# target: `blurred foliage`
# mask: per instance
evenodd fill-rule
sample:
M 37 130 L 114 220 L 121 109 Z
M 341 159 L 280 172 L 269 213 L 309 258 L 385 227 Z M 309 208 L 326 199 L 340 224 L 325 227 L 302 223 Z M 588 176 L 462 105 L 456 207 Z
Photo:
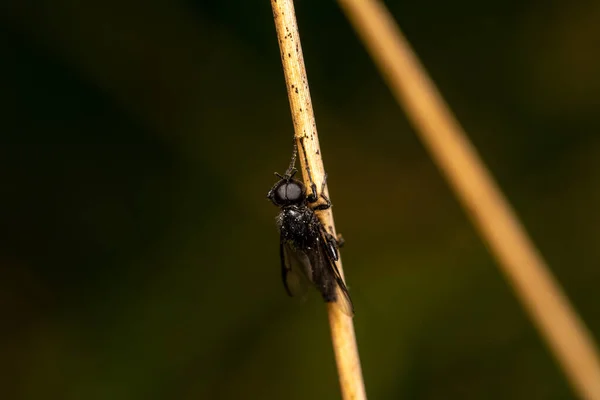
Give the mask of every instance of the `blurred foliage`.
M 275 210 L 264 195 L 290 159 L 292 127 L 269 2 L 234 0 L 228 2 L 103 0 L 80 2 L 60 0 L 5 0 L 0 7 L 0 113 L 0 250 L 0 399 L 321 399 L 340 398 L 324 307 L 317 295 L 301 306 L 286 298 L 280 280 Z M 369 398 L 373 399 L 567 399 L 573 394 L 517 301 L 334 2 L 298 0 L 296 7 L 337 224 L 345 238 L 344 265 L 357 310 L 355 321 Z M 600 307 L 595 295 L 600 277 L 600 212 L 600 52 L 600 2 L 410 2 L 389 0 L 389 7 L 500 183 L 592 332 L 600 338 Z

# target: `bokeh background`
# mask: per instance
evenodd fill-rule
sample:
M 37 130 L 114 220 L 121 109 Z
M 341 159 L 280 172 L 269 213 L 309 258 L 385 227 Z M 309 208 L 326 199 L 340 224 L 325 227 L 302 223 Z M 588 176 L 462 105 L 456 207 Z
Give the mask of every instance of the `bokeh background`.
M 291 151 L 292 126 L 269 1 L 237 0 L 223 2 L 155 0 L 3 0 L 0 12 L 0 399 L 336 399 L 339 393 L 325 310 L 317 294 L 301 305 L 286 297 L 280 281 L 276 210 L 264 196 L 275 180 L 272 172 L 286 169 Z M 345 236 L 344 265 L 356 308 L 355 322 L 368 394 L 373 399 L 573 399 L 565 380 L 441 176 L 414 133 L 334 1 L 297 0 L 296 8 L 337 227 Z M 390 1 L 386 2 L 472 139 L 595 337 L 600 339 L 600 304 L 597 299 L 600 257 L 600 6 L 597 1 L 562 2 L 508 1 Z

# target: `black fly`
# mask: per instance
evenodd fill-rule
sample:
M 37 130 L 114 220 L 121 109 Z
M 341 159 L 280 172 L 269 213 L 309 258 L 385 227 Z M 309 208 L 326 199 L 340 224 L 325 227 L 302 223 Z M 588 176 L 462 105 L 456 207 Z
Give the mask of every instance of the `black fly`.
M 347 289 L 336 266 L 340 241 L 327 231 L 316 215 L 314 210 L 324 210 L 331 207 L 331 201 L 323 194 L 324 180 L 320 196 L 326 203 L 310 207 L 319 200 L 316 190 L 316 185 L 312 183 L 311 192 L 308 196 L 304 184 L 293 177 L 297 171 L 294 167 L 297 153 L 297 149 L 295 145 L 291 163 L 284 176 L 274 173 L 281 179 L 271 188 L 267 196 L 281 211 L 277 218 L 277 223 L 280 233 L 280 254 L 283 284 L 289 296 L 303 296 L 306 292 L 310 283 L 315 286 L 326 302 L 336 302 L 344 313 L 350 316 L 354 314 L 353 306 Z M 337 286 L 342 295 L 338 296 Z

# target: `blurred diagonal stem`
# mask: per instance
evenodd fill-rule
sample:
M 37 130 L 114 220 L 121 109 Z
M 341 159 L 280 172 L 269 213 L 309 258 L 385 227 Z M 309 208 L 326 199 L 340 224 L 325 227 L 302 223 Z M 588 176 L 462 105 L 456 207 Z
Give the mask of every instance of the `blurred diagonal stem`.
M 321 188 L 324 180 L 324 170 L 308 83 L 303 58 L 300 39 L 292 0 L 271 0 L 277 35 L 295 132 L 295 138 L 297 143 L 303 179 L 308 188 L 313 181 L 317 188 Z M 360 363 L 352 319 L 341 312 L 340 308 L 328 302 L 328 311 L 332 339 L 343 400 L 361 400 L 366 398 Z M 335 228 L 331 208 L 317 213 L 321 221 L 335 236 Z M 338 263 L 338 268 L 343 277 L 341 258 Z M 328 194 L 327 186 L 324 194 Z
M 594 342 L 589 332 L 572 307 L 541 256 L 538 252 L 466 135 L 454 117 L 384 5 L 376 0 L 337 0 L 358 33 L 398 101 L 405 109 L 418 134 L 454 190 L 480 234 L 487 243 L 502 270 L 512 285 L 515 292 L 551 349 L 575 391 L 584 399 L 600 400 L 600 364 Z

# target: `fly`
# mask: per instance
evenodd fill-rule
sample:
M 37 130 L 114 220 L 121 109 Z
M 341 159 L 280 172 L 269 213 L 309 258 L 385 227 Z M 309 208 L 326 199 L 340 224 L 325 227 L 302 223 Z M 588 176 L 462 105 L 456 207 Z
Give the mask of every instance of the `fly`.
M 296 159 L 297 149 L 295 145 L 289 168 L 284 175 L 276 174 L 280 179 L 266 195 L 281 211 L 277 217 L 276 221 L 280 234 L 280 254 L 282 278 L 286 292 L 291 296 L 304 296 L 309 286 L 313 285 L 321 294 L 325 302 L 335 302 L 346 315 L 353 316 L 354 312 L 352 303 L 346 286 L 336 265 L 338 258 L 338 250 L 342 243 L 327 231 L 314 212 L 331 208 L 331 202 L 323 193 L 325 179 L 319 196 L 317 195 L 315 183 L 311 184 L 311 193 L 307 195 L 305 185 L 298 180 L 293 178 L 297 171 L 294 167 Z M 314 205 L 320 198 L 324 200 L 324 204 Z

